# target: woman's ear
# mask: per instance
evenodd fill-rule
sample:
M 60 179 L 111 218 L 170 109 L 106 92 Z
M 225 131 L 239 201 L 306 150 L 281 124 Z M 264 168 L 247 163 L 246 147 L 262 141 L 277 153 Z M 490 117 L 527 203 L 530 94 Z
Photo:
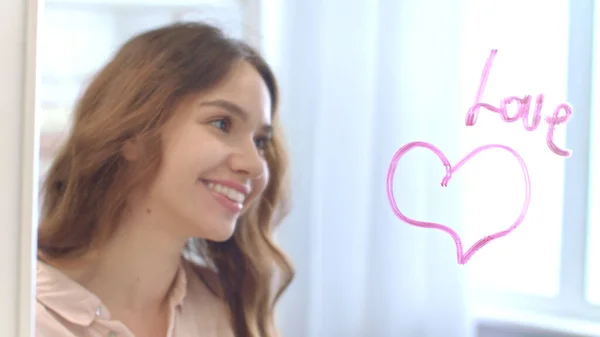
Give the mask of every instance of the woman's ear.
M 124 142 L 122 149 L 122 154 L 125 159 L 126 160 L 132 162 L 136 161 L 139 159 L 140 153 L 139 143 L 137 140 L 133 139 L 129 139 Z

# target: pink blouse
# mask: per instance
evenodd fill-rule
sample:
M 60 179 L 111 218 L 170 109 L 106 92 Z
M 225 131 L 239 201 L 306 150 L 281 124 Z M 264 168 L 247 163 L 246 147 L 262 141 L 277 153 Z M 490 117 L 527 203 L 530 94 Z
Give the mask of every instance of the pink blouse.
M 36 337 L 135 337 L 122 322 L 111 320 L 109 313 L 97 296 L 58 270 L 42 261 L 38 261 L 37 272 Z M 196 274 L 189 262 L 183 262 L 179 270 L 171 296 L 170 302 L 172 306 L 167 337 L 235 337 L 228 317 L 228 310 L 226 304 L 214 294 Z

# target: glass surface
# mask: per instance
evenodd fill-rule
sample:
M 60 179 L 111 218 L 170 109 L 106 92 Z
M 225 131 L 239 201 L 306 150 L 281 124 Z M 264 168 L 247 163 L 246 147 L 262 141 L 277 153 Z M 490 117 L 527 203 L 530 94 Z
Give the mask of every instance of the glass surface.
M 516 293 L 545 297 L 552 297 L 558 294 L 563 213 L 564 159 L 550 151 L 545 140 L 548 125 L 543 119 L 536 131 L 526 131 L 521 120 L 511 123 L 503 122 L 497 114 L 482 108 L 475 126 L 465 127 L 464 136 L 465 154 L 477 147 L 486 144 L 503 144 L 514 148 L 524 159 L 528 167 L 531 180 L 531 201 L 528 213 L 520 227 L 507 236 L 489 244 L 477 253 L 466 267 L 473 285 L 478 289 Z M 482 71 L 491 49 L 499 49 L 493 63 L 482 101 L 497 106 L 504 97 L 530 95 L 535 99 L 539 93 L 546 95 L 542 110 L 542 117 L 551 115 L 558 104 L 566 101 L 568 62 L 568 1 L 520 0 L 499 1 L 491 0 L 471 0 L 469 5 L 472 10 L 467 16 L 465 24 L 464 67 L 464 115 L 474 102 Z M 515 221 L 521 209 L 524 198 L 524 180 L 518 162 L 508 152 L 493 150 L 477 156 L 460 171 L 465 187 L 465 205 L 464 209 L 467 231 L 464 245 L 468 247 L 478 239 L 507 228 Z M 555 142 L 559 147 L 564 147 L 565 127 L 556 127 Z M 514 105 L 509 110 L 509 115 L 515 115 L 516 109 Z M 533 102 L 531 112 L 536 108 Z M 540 7 L 544 14 L 540 16 Z

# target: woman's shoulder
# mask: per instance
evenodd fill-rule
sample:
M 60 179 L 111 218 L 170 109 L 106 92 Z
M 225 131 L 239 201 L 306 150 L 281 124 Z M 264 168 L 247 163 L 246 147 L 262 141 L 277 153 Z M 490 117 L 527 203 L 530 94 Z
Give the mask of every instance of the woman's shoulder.
M 54 337 L 58 336 L 69 337 L 74 337 L 76 336 L 75 332 L 70 329 L 69 326 L 62 321 L 45 306 L 41 302 L 36 302 L 35 325 L 35 337 Z
M 48 264 L 42 260 L 38 260 L 36 268 L 36 313 L 35 315 L 36 337 L 54 337 L 59 336 L 72 337 L 82 335 L 82 329 L 90 322 L 94 320 L 99 303 L 97 298 L 57 269 Z

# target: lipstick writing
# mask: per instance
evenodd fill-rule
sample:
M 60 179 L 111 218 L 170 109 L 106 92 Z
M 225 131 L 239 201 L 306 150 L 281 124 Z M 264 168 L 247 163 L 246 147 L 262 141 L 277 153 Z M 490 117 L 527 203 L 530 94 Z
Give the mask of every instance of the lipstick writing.
M 525 130 L 530 131 L 536 130 L 540 124 L 541 120 L 541 112 L 545 95 L 540 94 L 536 97 L 534 110 L 532 115 L 531 107 L 532 95 L 527 95 L 523 97 L 509 96 L 500 101 L 499 108 L 488 103 L 481 102 L 492 64 L 497 52 L 495 49 L 491 51 L 483 70 L 479 87 L 476 95 L 475 102 L 468 111 L 465 120 L 467 126 L 471 126 L 475 125 L 480 109 L 483 108 L 494 113 L 498 113 L 504 122 L 512 123 L 521 119 Z M 556 126 L 567 123 L 572 114 L 572 107 L 567 103 L 561 103 L 555 109 L 552 115 L 545 118 L 545 120 L 548 125 L 546 133 L 546 142 L 551 151 L 560 156 L 567 157 L 571 155 L 571 150 L 559 148 L 554 142 L 554 133 Z M 515 102 L 518 106 L 517 113 L 513 116 L 509 116 L 507 110 L 507 106 Z

